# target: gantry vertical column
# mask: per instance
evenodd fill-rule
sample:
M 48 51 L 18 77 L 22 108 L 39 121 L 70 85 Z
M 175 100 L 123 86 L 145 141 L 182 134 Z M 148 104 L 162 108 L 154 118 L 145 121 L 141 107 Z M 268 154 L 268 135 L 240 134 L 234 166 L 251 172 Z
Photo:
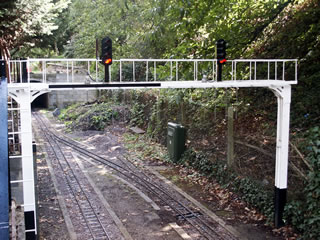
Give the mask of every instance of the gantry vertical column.
M 282 87 L 272 88 L 273 91 L 277 97 L 278 101 L 277 126 L 276 152 L 275 182 L 275 226 L 279 227 L 283 226 L 283 216 L 284 208 L 286 203 L 287 191 L 288 162 L 289 144 L 289 136 L 290 114 L 291 92 L 291 85 L 287 85 Z
M 32 129 L 31 102 L 31 96 L 29 86 L 14 92 L 14 99 L 19 103 L 20 107 L 20 116 L 21 124 L 20 135 L 21 147 L 22 167 L 23 189 L 23 201 L 24 213 L 25 217 L 26 239 L 36 239 L 37 232 L 36 223 L 36 216 L 35 183 L 34 179 L 35 177 L 34 171 L 33 150 L 32 133 Z

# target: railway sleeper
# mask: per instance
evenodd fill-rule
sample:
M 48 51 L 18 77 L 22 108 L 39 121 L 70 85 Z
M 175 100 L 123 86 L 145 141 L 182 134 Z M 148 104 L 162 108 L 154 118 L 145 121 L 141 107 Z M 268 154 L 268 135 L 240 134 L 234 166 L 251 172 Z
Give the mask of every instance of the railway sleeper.
M 103 240 L 101 239 L 105 240 L 106 238 L 105 234 L 104 236 L 97 236 L 93 239 L 98 240 L 100 239 Z
M 175 216 L 178 220 L 180 220 L 181 221 L 186 219 L 195 218 L 203 215 L 202 214 L 201 212 L 187 212 L 189 213 L 179 214 Z

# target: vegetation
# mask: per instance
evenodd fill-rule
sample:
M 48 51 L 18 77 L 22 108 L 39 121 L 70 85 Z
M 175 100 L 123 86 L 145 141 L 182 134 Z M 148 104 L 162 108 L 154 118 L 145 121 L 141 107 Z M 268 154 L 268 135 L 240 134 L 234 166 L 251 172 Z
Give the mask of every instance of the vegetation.
M 53 34 L 58 28 L 58 18 L 62 12 L 66 9 L 70 1 L 68 0 L 15 0 L 5 0 L 0 2 L 0 46 L 1 54 L 6 59 L 12 56 L 27 57 L 25 54 L 32 48 L 36 47 L 36 45 L 48 48 L 48 45 L 53 45 L 57 43 L 46 41 L 47 36 Z
M 298 201 L 294 201 L 286 206 L 287 214 L 288 221 L 296 227 L 300 231 L 304 233 L 303 237 L 306 239 L 316 239 L 319 237 L 320 221 L 320 155 L 320 127 L 316 127 L 309 130 L 307 138 L 309 141 L 307 145 L 310 152 L 308 157 L 313 170 L 309 172 L 304 191 L 305 199 Z
M 103 103 L 99 104 L 95 103 L 96 104 L 91 104 L 80 106 L 80 104 L 76 104 L 72 105 L 68 108 L 63 110 L 59 116 L 59 119 L 65 122 L 67 127 L 71 130 L 77 129 L 84 130 L 102 130 L 108 125 L 110 125 L 113 120 L 117 120 L 119 116 L 119 111 L 115 110 L 116 108 L 107 103 Z

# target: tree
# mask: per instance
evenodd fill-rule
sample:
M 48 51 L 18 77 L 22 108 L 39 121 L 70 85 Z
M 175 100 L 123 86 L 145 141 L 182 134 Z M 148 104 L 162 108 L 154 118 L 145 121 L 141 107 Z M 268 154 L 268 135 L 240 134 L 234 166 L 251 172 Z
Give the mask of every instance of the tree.
M 70 7 L 69 20 L 69 26 L 73 34 L 69 44 L 68 43 L 66 55 L 68 56 L 87 57 L 95 57 L 95 38 L 101 39 L 108 35 L 113 41 L 114 55 L 118 57 L 131 57 L 133 53 L 139 57 L 143 55 L 144 35 L 145 29 L 149 28 L 150 21 L 149 19 L 151 15 L 150 10 L 151 6 L 148 0 L 140 1 L 117 0 L 113 1 L 98 0 L 94 1 L 86 0 L 74 0 Z
M 14 53 L 23 47 L 34 46 L 35 43 L 40 41 L 44 36 L 52 34 L 53 29 L 54 30 L 58 28 L 54 21 L 58 16 L 69 4 L 70 0 L 60 0 L 56 1 L 50 0 L 6 0 L 1 2 L 0 9 L 0 47 L 2 55 L 5 59 L 10 58 L 11 54 Z

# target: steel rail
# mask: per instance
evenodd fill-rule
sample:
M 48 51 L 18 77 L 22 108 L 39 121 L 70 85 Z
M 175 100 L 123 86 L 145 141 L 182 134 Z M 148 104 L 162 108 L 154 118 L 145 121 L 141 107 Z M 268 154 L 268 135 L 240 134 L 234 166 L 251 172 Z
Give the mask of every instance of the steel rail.
M 58 148 L 58 150 L 64 159 L 68 166 L 81 191 L 83 194 L 94 214 L 104 232 L 104 235 L 108 238 L 106 239 L 110 240 L 110 236 L 108 234 L 107 230 L 106 230 L 96 212 L 84 190 L 77 177 L 65 156 L 61 148 L 52 135 L 47 132 L 48 130 L 50 131 L 46 126 L 46 125 L 42 120 L 37 114 L 34 114 L 35 118 L 45 126 L 45 127 L 39 125 L 50 146 L 55 157 L 57 159 L 62 172 L 65 172 L 59 157 L 58 156 L 52 143 L 52 141 L 55 143 Z M 92 228 L 89 223 L 79 201 L 70 181 L 72 180 L 68 179 L 68 178 L 67 174 L 64 174 L 66 180 L 69 187 L 69 188 L 74 196 L 75 200 L 88 227 L 92 237 L 95 239 L 97 238 L 95 233 L 94 233 Z M 51 138 L 51 142 L 49 138 Z

